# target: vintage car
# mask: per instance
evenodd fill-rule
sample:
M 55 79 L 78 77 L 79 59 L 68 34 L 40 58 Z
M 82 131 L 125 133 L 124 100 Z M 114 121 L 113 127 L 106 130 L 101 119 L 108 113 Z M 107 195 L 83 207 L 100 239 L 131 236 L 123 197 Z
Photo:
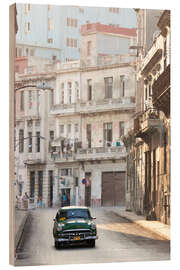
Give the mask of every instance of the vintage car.
M 98 237 L 97 236 L 96 224 L 94 222 L 95 217 L 92 217 L 90 213 L 89 208 L 85 207 L 77 206 L 71 206 L 67 207 L 63 207 L 58 209 L 56 216 L 54 220 L 54 225 L 53 232 L 55 248 L 57 249 L 61 247 L 66 244 L 67 245 L 87 243 L 90 247 L 95 247 L 95 241 Z

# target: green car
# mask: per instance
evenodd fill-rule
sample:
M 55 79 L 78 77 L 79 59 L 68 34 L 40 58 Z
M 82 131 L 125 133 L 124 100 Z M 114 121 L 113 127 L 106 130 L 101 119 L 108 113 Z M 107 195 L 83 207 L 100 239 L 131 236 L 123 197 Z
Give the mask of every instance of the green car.
M 95 218 L 91 216 L 89 209 L 90 208 L 84 207 L 75 206 L 72 206 L 68 207 L 63 207 L 59 209 L 54 220 L 54 225 L 53 232 L 55 247 L 56 249 L 61 247 L 65 244 L 70 245 L 79 243 L 78 244 L 86 242 L 90 247 L 95 247 L 95 240 L 98 238 L 97 235 L 96 225 L 93 220 L 95 219 Z

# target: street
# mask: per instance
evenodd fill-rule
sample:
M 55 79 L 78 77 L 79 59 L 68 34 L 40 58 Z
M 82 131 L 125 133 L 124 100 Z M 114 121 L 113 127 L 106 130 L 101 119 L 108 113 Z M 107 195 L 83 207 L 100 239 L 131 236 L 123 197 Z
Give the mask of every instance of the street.
M 20 258 L 16 260 L 15 265 L 19 266 L 36 265 L 49 265 L 72 264 L 101 263 L 140 261 L 149 261 L 170 260 L 170 243 L 151 233 L 142 229 L 141 227 L 122 218 L 106 208 L 92 208 L 91 210 L 92 216 L 96 217 L 96 221 L 99 239 L 96 242 L 96 247 L 92 248 L 85 246 L 69 247 L 65 247 L 57 251 L 54 246 L 54 241 L 52 233 L 53 225 L 53 219 L 56 213 L 56 209 L 37 209 L 31 211 L 30 222 L 28 222 L 25 232 L 25 239 Z

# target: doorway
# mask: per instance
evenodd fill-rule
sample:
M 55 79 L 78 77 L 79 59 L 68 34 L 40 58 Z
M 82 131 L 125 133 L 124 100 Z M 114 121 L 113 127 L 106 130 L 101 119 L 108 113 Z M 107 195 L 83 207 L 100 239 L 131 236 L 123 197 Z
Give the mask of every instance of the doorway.
M 70 206 L 70 188 L 63 188 L 65 189 L 61 189 L 61 204 L 62 208 L 64 206 Z
M 90 172 L 86 172 L 85 175 L 86 182 L 85 187 L 85 206 L 90 207 L 91 205 L 91 174 Z

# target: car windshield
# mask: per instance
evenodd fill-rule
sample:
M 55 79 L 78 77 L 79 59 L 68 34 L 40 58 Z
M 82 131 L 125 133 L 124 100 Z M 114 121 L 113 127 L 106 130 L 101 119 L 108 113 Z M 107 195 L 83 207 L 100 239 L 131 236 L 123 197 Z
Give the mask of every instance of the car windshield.
M 57 214 L 57 219 L 59 219 L 63 221 L 64 220 L 74 218 L 80 218 L 87 219 L 91 218 L 91 216 L 88 210 L 84 209 L 73 209 L 69 210 L 65 210 L 59 211 L 61 212 Z

